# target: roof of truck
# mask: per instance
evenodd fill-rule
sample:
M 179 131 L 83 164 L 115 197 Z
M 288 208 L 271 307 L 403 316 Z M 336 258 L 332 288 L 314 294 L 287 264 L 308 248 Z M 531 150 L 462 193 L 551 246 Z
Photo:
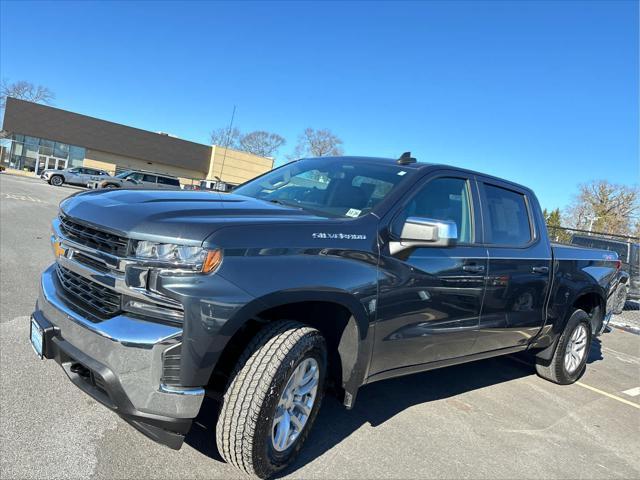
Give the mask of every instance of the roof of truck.
M 417 170 L 436 168 L 445 168 L 457 170 L 472 175 L 477 175 L 496 180 L 533 193 L 530 188 L 512 181 L 499 177 L 485 173 L 464 168 L 456 165 L 452 165 L 436 163 L 431 163 L 418 161 L 411 163 L 399 163 L 397 159 L 382 157 L 352 156 L 329 156 L 325 157 L 306 157 L 299 160 L 312 159 L 325 159 L 329 160 L 336 159 L 347 159 L 353 161 L 367 163 L 382 163 L 390 165 L 395 165 L 404 169 Z

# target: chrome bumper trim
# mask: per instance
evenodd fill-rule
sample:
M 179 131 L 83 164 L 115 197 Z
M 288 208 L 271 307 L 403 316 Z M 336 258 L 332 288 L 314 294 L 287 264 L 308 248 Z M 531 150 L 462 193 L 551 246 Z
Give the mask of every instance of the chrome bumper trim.
M 204 389 L 194 389 L 186 395 L 180 395 L 160 389 L 162 370 L 162 353 L 182 338 L 182 328 L 146 321 L 124 315 L 119 315 L 100 322 L 93 322 L 68 307 L 59 296 L 54 263 L 41 275 L 40 292 L 36 309 L 52 324 L 58 329 L 61 338 L 86 355 L 109 368 L 118 379 L 126 395 L 134 407 L 140 411 L 175 418 L 193 418 L 198 414 L 204 395 Z
M 206 391 L 202 388 L 193 388 L 179 387 L 169 386 L 164 384 L 160 384 L 159 390 L 164 393 L 174 394 L 181 395 L 204 395 Z

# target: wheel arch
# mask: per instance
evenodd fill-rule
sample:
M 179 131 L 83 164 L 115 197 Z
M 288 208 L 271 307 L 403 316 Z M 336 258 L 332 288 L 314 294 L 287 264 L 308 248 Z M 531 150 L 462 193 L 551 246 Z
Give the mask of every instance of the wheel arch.
M 343 401 L 347 407 L 352 407 L 358 388 L 364 381 L 370 354 L 369 316 L 363 303 L 349 293 L 333 289 L 327 290 L 320 289 L 316 291 L 301 290 L 277 292 L 256 299 L 242 309 L 234 319 L 223 326 L 220 333 L 229 339 L 222 350 L 212 369 L 208 387 L 216 392 L 224 388 L 233 369 L 244 349 L 256 333 L 268 323 L 279 320 L 295 320 L 318 329 L 323 335 L 327 343 L 329 358 L 329 377 L 339 394 L 344 394 Z
M 593 287 L 587 287 L 576 294 L 568 301 L 560 320 L 555 323 L 553 329 L 553 334 L 554 338 L 551 344 L 536 354 L 539 359 L 550 360 L 554 353 L 560 337 L 573 313 L 578 309 L 583 310 L 589 315 L 591 331 L 594 336 L 599 329 L 599 326 L 603 320 L 606 306 L 606 301 L 603 296 L 601 289 Z

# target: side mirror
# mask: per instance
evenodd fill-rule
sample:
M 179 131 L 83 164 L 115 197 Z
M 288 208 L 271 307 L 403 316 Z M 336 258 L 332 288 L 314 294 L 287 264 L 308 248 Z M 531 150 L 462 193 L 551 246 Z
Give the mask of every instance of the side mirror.
M 428 247 L 452 247 L 456 245 L 458 235 L 456 222 L 451 221 L 417 217 L 409 217 L 405 221 L 402 227 L 399 240 L 390 242 L 390 253 L 395 254 L 408 249 Z

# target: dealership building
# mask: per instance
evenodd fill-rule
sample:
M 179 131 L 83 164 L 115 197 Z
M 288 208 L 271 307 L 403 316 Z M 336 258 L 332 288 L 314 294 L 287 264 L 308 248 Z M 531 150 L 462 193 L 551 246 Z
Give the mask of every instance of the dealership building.
M 60 169 L 81 166 L 106 170 L 113 174 L 129 169 L 144 170 L 173 175 L 179 177 L 182 184 L 193 184 L 203 180 L 219 181 L 234 185 L 244 182 L 273 168 L 273 159 L 214 145 L 205 145 L 177 138 L 167 134 L 148 131 L 14 98 L 7 98 L 2 128 L 4 138 L 0 140 L 0 165 L 38 176 L 44 169 Z

